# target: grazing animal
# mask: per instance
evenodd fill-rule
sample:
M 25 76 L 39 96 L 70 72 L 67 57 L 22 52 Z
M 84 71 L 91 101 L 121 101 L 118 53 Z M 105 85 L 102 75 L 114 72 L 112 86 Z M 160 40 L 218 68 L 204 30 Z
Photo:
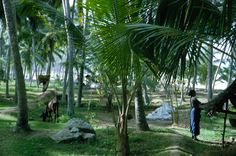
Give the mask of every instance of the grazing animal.
M 46 106 L 45 111 L 44 110 L 40 116 L 44 122 L 45 121 L 46 121 L 48 117 L 49 121 L 53 121 L 53 116 L 51 115 L 54 115 L 54 121 L 57 121 L 57 119 L 59 116 L 59 103 L 57 97 L 53 98 Z
M 49 84 L 50 79 L 50 75 L 38 75 L 38 80 L 39 86 L 42 82 L 43 86 L 42 90 L 44 93 L 47 89 Z

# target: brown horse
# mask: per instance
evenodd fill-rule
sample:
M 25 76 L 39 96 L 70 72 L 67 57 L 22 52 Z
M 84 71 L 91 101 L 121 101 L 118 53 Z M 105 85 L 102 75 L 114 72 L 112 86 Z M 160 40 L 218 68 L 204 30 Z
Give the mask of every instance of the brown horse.
M 40 116 L 41 118 L 42 116 L 42 120 L 45 121 L 46 121 L 47 117 L 49 120 L 49 121 L 53 121 L 52 113 L 54 116 L 54 121 L 57 121 L 57 119 L 59 116 L 59 103 L 57 97 L 53 98 L 46 106 L 45 111 L 44 110 Z

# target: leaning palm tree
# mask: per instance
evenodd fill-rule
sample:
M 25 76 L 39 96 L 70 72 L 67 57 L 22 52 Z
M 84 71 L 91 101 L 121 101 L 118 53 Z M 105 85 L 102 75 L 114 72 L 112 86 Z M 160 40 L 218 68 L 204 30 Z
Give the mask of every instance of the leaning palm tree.
M 17 98 L 19 111 L 16 125 L 15 130 L 16 131 L 29 131 L 30 129 L 28 122 L 28 113 L 27 98 L 26 94 L 25 83 L 22 68 L 21 64 L 21 60 L 19 52 L 18 42 L 17 35 L 16 27 L 16 23 L 13 12 L 12 2 L 8 0 L 3 0 L 2 2 L 3 4 L 5 16 L 8 32 L 11 45 L 11 50 L 13 54 L 15 71 L 16 73 Z

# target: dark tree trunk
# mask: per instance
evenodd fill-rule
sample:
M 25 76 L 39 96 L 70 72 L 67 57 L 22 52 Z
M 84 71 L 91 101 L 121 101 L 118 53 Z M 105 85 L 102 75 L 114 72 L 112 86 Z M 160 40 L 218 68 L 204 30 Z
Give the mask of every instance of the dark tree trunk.
M 182 105 L 184 101 L 185 103 L 185 95 L 184 97 L 185 93 L 184 95 L 185 91 L 184 93 L 185 85 L 185 83 L 183 79 L 181 82 L 181 105 Z
M 106 107 L 108 112 L 111 112 L 112 111 L 113 103 L 112 102 L 113 96 L 112 92 L 108 92 L 107 94 L 107 98 Z
M 16 132 L 23 131 L 29 131 L 30 129 L 29 125 L 28 124 L 28 110 L 26 93 L 24 77 L 21 62 L 21 58 L 19 52 L 18 41 L 16 28 L 16 24 L 13 12 L 13 8 L 11 5 L 11 1 L 7 0 L 2 0 L 5 15 L 9 38 L 11 45 L 10 45 L 12 53 L 13 53 L 14 64 L 16 76 L 17 92 L 18 106 L 19 110 L 16 125 L 15 130 Z
M 136 126 L 138 130 L 144 131 L 148 131 L 149 129 L 149 127 L 146 120 L 144 109 L 144 103 L 142 93 L 142 88 L 141 83 L 139 83 L 136 91 L 135 100 L 135 112 Z
M 197 81 L 197 64 L 198 63 L 194 62 L 194 75 L 192 83 L 192 89 L 195 90 L 196 86 L 195 88 Z
M 119 113 L 117 125 L 116 124 L 117 132 L 117 138 L 117 155 L 120 156 L 128 156 L 130 154 L 130 150 L 128 137 L 127 124 L 127 113 L 126 111 L 128 103 L 127 94 L 127 80 L 128 79 L 124 78 L 122 80 L 122 94 L 123 104 L 121 108 L 121 112 Z
M 129 150 L 130 150 L 128 137 L 127 126 L 127 121 L 125 121 L 125 117 L 123 116 L 119 117 L 123 119 L 121 119 L 122 121 L 117 129 L 118 140 L 117 141 L 117 156 L 127 156 L 131 153 L 130 152 Z
M 84 75 L 85 61 L 85 51 L 83 48 L 82 55 L 82 61 L 80 69 L 80 72 L 78 78 L 79 83 L 78 86 L 78 96 L 77 103 L 77 107 L 81 107 L 82 104 L 81 103 L 82 96 L 83 86 Z
M 9 98 L 10 97 L 9 90 L 9 79 L 10 71 L 11 57 L 11 51 L 12 50 L 8 49 L 7 61 L 6 74 L 6 97 Z

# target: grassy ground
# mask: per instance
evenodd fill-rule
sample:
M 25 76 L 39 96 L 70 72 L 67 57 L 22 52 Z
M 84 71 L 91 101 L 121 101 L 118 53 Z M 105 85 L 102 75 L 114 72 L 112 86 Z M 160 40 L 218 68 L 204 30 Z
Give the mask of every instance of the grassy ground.
M 94 101 L 91 108 L 85 107 L 77 109 L 75 116 L 83 119 L 91 123 L 96 130 L 97 140 L 92 142 L 86 142 L 80 143 L 76 142 L 68 144 L 56 144 L 49 136 L 61 128 L 68 119 L 66 115 L 66 106 L 60 106 L 60 119 L 59 123 L 42 122 L 39 116 L 44 106 L 39 105 L 34 102 L 41 89 L 36 88 L 28 88 L 27 90 L 30 108 L 29 115 L 30 125 L 33 131 L 28 134 L 17 134 L 12 132 L 12 128 L 15 126 L 16 118 L 16 112 L 14 111 L 0 113 L 0 156 L 60 156 L 95 155 L 115 155 L 115 145 L 116 143 L 115 130 L 112 123 L 111 114 L 106 112 L 105 108 Z M 172 126 L 170 121 L 148 121 L 151 131 L 145 132 L 140 132 L 135 130 L 135 123 L 134 119 L 129 121 L 129 138 L 131 151 L 131 155 L 144 156 L 167 155 L 200 155 L 204 156 L 229 155 L 235 155 L 236 151 L 235 145 L 230 145 L 223 149 L 220 145 L 213 144 L 210 142 L 220 142 L 223 128 L 223 114 L 218 114 L 217 116 L 210 118 L 206 116 L 204 112 L 202 114 L 201 127 L 201 134 L 198 138 L 202 141 L 192 141 L 188 126 L 188 105 L 183 105 L 180 110 L 180 121 L 178 126 Z M 0 111 L 15 107 L 14 98 L 5 99 L 3 95 L 4 91 L 0 89 Z M 231 136 L 236 138 L 236 129 L 230 127 L 227 121 L 226 136 L 227 142 Z M 149 108 L 146 109 L 149 113 L 153 108 Z

